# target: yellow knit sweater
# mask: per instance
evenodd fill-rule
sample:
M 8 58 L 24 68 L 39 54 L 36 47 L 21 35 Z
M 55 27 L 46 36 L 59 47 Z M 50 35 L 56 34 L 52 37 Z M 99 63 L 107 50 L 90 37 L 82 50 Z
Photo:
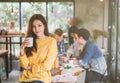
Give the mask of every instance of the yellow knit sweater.
M 57 59 L 57 53 L 58 53 L 57 49 L 57 45 L 56 40 L 51 37 L 47 37 L 43 39 L 36 39 L 37 45 L 37 52 L 33 52 L 32 51 L 33 55 L 34 56 L 26 57 L 25 53 L 23 56 L 20 56 L 20 66 L 24 68 L 28 68 L 27 67 L 29 64 L 32 68 L 32 70 L 24 70 L 22 71 L 20 76 L 19 78 L 19 82 L 28 82 L 38 80 L 42 81 L 46 83 L 51 83 L 51 75 L 50 71 L 53 67 L 57 67 L 58 66 L 58 62 L 56 61 Z

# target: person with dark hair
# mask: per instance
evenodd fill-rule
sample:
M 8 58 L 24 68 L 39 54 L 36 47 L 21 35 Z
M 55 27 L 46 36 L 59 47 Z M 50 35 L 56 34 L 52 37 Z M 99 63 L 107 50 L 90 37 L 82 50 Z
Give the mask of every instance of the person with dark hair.
M 80 46 L 77 44 L 75 36 L 78 30 L 77 24 L 78 25 L 79 24 L 78 19 L 75 17 L 73 17 L 69 19 L 68 22 L 68 23 L 70 27 L 68 31 L 68 39 L 69 43 L 68 41 L 69 44 L 67 52 L 67 56 L 66 60 L 67 62 L 70 58 L 77 57 L 78 57 L 81 52 L 82 46 Z
M 20 48 L 20 67 L 24 68 L 23 69 L 19 78 L 19 82 L 22 83 L 51 83 L 51 74 L 50 70 L 54 67 L 57 67 L 58 65 L 56 61 L 57 59 L 57 53 L 58 55 L 57 47 L 57 43 L 55 39 L 49 36 L 48 28 L 47 23 L 44 17 L 40 14 L 34 14 L 30 19 L 28 24 L 27 37 L 33 37 L 33 45 L 32 47 L 28 47 L 26 46 L 30 43 L 27 39 L 27 38 L 24 40 Z
M 66 56 L 65 49 L 65 45 L 63 37 L 63 30 L 59 28 L 57 29 L 56 29 L 53 35 L 54 39 L 55 38 L 57 42 L 58 51 L 59 65 L 63 65 L 62 64 L 64 61 L 64 57 Z
M 97 79 L 97 81 L 101 80 L 102 76 L 106 76 L 107 74 L 107 72 L 105 72 L 107 67 L 105 59 L 102 53 L 96 44 L 95 44 L 91 41 L 89 40 L 90 34 L 88 30 L 84 28 L 82 28 L 78 30 L 77 37 L 76 39 L 78 44 L 85 46 L 83 48 L 83 50 L 80 56 L 83 56 L 83 58 L 78 60 L 78 64 L 83 67 L 89 66 L 90 68 L 87 70 L 86 75 L 86 80 L 85 78 L 86 83 L 92 81 L 96 81 Z
M 74 43 L 74 33 L 77 33 L 78 29 L 76 26 L 71 26 L 68 32 L 68 37 L 69 35 L 68 39 L 69 37 L 69 45 L 70 45 Z
M 70 36 L 68 37 L 73 37 L 69 40 L 72 42 L 69 43 L 69 47 L 67 51 L 67 55 L 68 61 L 70 58 L 77 57 L 78 57 L 80 53 L 80 51 L 82 47 L 82 45 L 81 47 L 78 43 L 77 45 L 76 37 L 78 30 L 78 28 L 76 27 L 71 27 L 69 30 L 69 34 Z
M 74 43 L 74 40 L 71 34 L 72 33 L 76 33 L 78 28 L 77 27 L 78 23 L 76 18 L 74 17 L 70 18 L 70 20 L 69 18 L 68 23 L 70 27 L 68 31 L 69 44 L 70 45 Z

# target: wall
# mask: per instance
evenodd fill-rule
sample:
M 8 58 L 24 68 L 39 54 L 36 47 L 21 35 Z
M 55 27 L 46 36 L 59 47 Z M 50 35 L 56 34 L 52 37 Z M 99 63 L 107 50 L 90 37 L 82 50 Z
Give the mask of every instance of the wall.
M 103 21 L 102 23 L 103 19 L 103 6 L 102 2 L 101 2 L 98 0 L 75 0 L 75 16 L 80 19 L 83 23 L 82 26 L 88 28 L 102 28 L 103 26 Z
M 100 29 L 105 30 L 107 31 L 108 23 L 108 0 L 104 0 L 106 1 L 104 2 L 105 1 L 101 2 L 98 0 L 75 0 L 75 17 L 77 17 L 80 21 L 81 19 L 81 22 L 78 27 L 80 28 L 83 27 L 89 29 L 90 31 L 95 28 L 96 28 Z M 98 45 L 100 45 L 100 46 L 101 48 L 103 44 L 105 49 L 106 47 L 107 49 L 107 41 L 106 39 L 101 37 L 101 38 L 98 39 L 97 43 L 103 43 Z

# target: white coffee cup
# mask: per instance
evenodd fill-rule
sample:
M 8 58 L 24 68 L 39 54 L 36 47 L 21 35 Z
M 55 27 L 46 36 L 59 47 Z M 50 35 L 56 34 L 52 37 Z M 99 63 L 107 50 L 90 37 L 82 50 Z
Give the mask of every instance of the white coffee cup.
M 27 47 L 32 47 L 33 45 L 33 37 L 27 37 L 27 40 L 29 41 L 29 45 L 28 43 Z
M 69 62 L 72 66 L 74 64 L 73 60 L 69 60 Z

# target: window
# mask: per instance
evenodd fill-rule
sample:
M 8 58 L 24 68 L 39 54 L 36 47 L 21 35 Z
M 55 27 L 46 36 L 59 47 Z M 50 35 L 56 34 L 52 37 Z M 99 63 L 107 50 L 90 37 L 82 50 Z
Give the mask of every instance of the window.
M 9 23 L 12 21 L 15 21 L 16 27 L 18 31 L 19 29 L 19 3 L 0 3 L 0 19 L 1 27 L 4 27 L 7 31 L 9 27 Z
M 3 25 L 0 27 L 4 27 L 7 31 L 9 27 L 9 23 L 12 21 L 14 21 L 16 25 L 16 28 L 18 32 L 20 31 L 25 32 L 27 31 L 28 21 L 33 14 L 39 13 L 46 17 L 47 22 L 48 20 L 48 24 L 49 32 L 52 33 L 53 33 L 56 28 L 62 28 L 65 33 L 68 33 L 68 19 L 74 16 L 74 2 L 73 4 L 72 0 L 68 0 L 67 2 L 62 2 L 62 0 L 60 0 L 60 2 L 56 1 L 58 2 L 45 2 L 47 1 L 41 2 L 4 2 L 0 3 L 0 23 Z M 19 53 L 19 46 L 14 46 L 14 49 L 16 49 L 17 47 L 17 53 Z M 21 41 L 19 38 L 15 41 L 17 42 L 21 42 Z M 13 51 L 15 52 L 14 50 Z
M 27 26 L 29 18 L 34 14 L 37 13 L 39 13 L 46 17 L 46 18 L 48 21 L 48 25 L 50 33 L 53 33 L 54 29 L 59 28 L 61 28 L 65 31 L 63 32 L 67 32 L 68 26 L 68 19 L 72 17 L 73 17 L 74 13 L 74 7 L 73 2 L 47 2 L 49 3 L 45 2 L 17 2 L 12 3 L 10 2 L 3 2 L 1 3 L 0 4 L 0 20 L 1 18 L 0 22 L 3 26 L 4 27 L 7 29 L 9 27 L 9 23 L 10 21 L 14 21 L 16 25 L 18 31 L 20 31 L 21 28 L 23 30 L 21 31 L 26 31 Z M 20 10 L 21 8 L 21 12 Z M 21 22 L 21 26 L 20 24 Z
M 52 34 L 53 32 L 56 28 L 62 28 L 64 32 L 67 32 L 68 28 L 68 19 L 71 17 L 73 17 L 73 3 L 71 2 L 49 2 L 48 5 L 48 26 L 49 24 L 48 28 L 49 26 L 49 30 Z
M 32 15 L 37 13 L 41 14 L 46 17 L 46 3 L 44 2 L 30 2 L 32 3 L 28 2 L 22 2 L 21 5 L 21 13 L 22 17 L 21 15 L 22 21 L 22 29 L 21 27 L 22 31 L 26 31 L 28 24 L 28 22 L 30 18 Z

